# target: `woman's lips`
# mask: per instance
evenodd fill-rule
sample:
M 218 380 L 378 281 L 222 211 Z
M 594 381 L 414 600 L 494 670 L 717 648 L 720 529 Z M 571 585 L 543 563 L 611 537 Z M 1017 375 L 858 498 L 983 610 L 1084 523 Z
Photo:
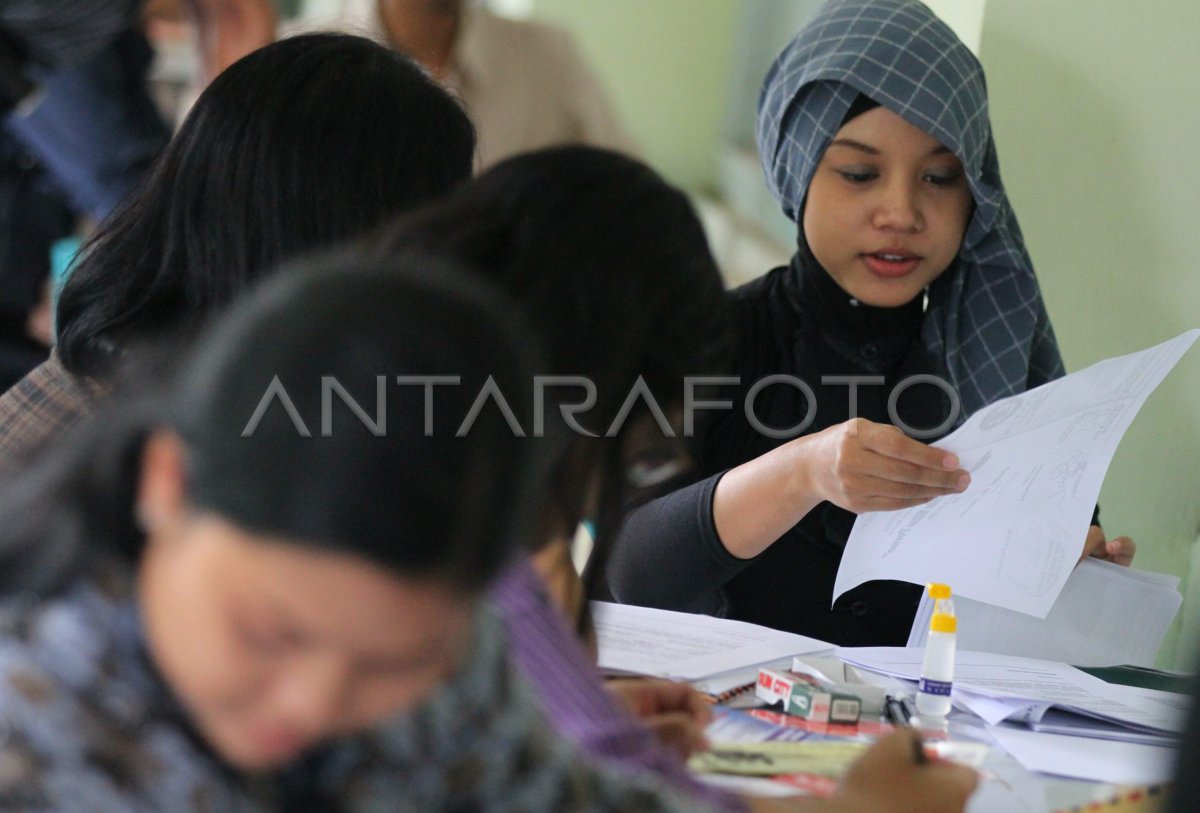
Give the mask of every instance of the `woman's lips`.
M 272 760 L 287 759 L 295 756 L 306 749 L 309 744 L 308 739 L 295 732 L 284 729 L 260 727 L 252 730 L 251 737 L 256 749 L 262 757 Z
M 882 251 L 862 255 L 864 263 L 871 272 L 878 276 L 889 278 L 893 278 L 905 276 L 914 270 L 920 261 L 920 257 L 906 251 Z

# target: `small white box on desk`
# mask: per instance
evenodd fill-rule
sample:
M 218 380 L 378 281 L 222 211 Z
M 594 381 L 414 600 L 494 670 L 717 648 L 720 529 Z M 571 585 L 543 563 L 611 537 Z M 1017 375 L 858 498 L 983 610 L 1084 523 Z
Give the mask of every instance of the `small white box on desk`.
M 861 714 L 861 701 L 856 695 L 839 691 L 814 677 L 806 674 L 797 674 L 786 670 L 762 668 L 756 683 L 756 698 L 770 704 L 781 704 L 783 712 L 812 722 L 851 725 L 857 724 Z
M 861 682 L 853 673 L 852 669 L 837 658 L 828 658 L 801 656 L 795 656 L 791 671 L 798 674 L 810 675 L 841 693 L 857 696 L 861 702 L 861 713 L 865 715 L 878 715 L 884 712 L 886 693 L 884 688 Z

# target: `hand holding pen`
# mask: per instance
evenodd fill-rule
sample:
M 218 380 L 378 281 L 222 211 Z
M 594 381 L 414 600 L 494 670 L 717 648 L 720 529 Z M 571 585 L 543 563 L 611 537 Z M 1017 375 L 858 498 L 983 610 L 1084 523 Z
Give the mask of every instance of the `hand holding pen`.
M 925 764 L 931 759 L 945 759 L 974 768 L 979 768 L 987 758 L 988 747 L 982 743 L 950 740 L 943 735 L 946 729 L 944 722 L 932 728 L 923 728 L 912 701 L 906 697 L 888 695 L 885 700 L 884 710 L 886 719 L 897 729 L 907 729 L 914 732 L 914 761 L 918 764 Z M 922 729 L 926 732 L 943 732 L 942 736 L 935 736 L 933 742 L 927 741 L 921 733 Z
M 957 813 L 964 809 L 979 780 L 979 775 L 973 770 L 946 760 L 928 759 L 920 733 L 910 727 L 881 739 L 850 768 L 837 791 L 829 800 L 835 810 L 856 811 L 868 810 L 883 813 Z

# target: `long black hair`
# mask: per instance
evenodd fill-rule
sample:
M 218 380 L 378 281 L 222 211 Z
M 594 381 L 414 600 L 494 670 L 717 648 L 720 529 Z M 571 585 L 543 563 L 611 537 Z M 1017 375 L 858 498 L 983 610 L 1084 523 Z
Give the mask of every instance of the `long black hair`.
M 417 249 L 453 257 L 499 285 L 517 301 L 540 334 L 547 351 L 544 375 L 586 376 L 596 384 L 597 403 L 578 419 L 583 427 L 601 436 L 610 428 L 640 375 L 664 413 L 683 406 L 685 376 L 719 374 L 728 368 L 732 330 L 722 283 L 701 225 L 687 198 L 643 163 L 614 152 L 586 147 L 562 147 L 531 153 L 504 161 L 448 197 L 402 218 L 375 237 L 374 250 L 385 254 Z M 557 471 L 551 479 L 550 503 L 568 522 L 580 518 L 592 474 L 598 470 L 601 478 L 594 550 L 589 572 L 596 579 L 623 518 L 629 493 L 620 434 L 604 443 L 562 443 Z M 557 416 L 557 399 L 577 401 L 580 392 L 546 390 L 546 416 Z
M 338 34 L 311 34 L 282 40 L 251 53 L 222 72 L 201 95 L 180 130 L 123 209 L 106 221 L 86 246 L 61 295 L 57 310 L 58 351 L 65 368 L 78 375 L 102 378 L 111 373 L 119 356 L 133 344 L 193 334 L 210 314 L 226 305 L 258 276 L 286 258 L 338 242 L 371 229 L 395 213 L 436 197 L 470 176 L 474 150 L 474 129 L 461 107 L 409 59 L 368 39 Z
M 179 434 L 187 451 L 186 492 L 191 507 L 216 514 L 245 529 L 358 556 L 409 576 L 429 574 L 467 591 L 478 592 L 507 560 L 531 503 L 537 446 L 515 434 L 500 410 L 487 408 L 470 420 L 473 405 L 489 379 L 501 390 L 519 424 L 530 420 L 531 347 L 502 297 L 476 279 L 468 280 L 447 261 L 418 258 L 367 263 L 344 255 L 326 255 L 297 264 L 242 300 L 203 335 L 171 383 L 139 395 L 115 395 L 103 412 L 80 428 L 79 434 L 24 474 L 0 497 L 0 592 L 52 591 L 98 559 L 136 561 L 145 542 L 135 515 L 135 500 L 146 437 L 161 428 Z M 428 433 L 424 387 L 396 385 L 397 376 L 460 376 L 459 385 L 438 385 Z

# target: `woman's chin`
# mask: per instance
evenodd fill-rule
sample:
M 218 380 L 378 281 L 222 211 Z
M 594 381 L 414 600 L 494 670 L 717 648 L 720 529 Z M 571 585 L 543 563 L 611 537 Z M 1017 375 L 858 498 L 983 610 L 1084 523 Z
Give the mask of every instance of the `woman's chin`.
M 299 758 L 310 747 L 307 741 L 293 735 L 261 730 L 243 730 L 237 732 L 211 733 L 206 739 L 225 762 L 239 771 L 251 774 L 268 773 L 278 769 Z

